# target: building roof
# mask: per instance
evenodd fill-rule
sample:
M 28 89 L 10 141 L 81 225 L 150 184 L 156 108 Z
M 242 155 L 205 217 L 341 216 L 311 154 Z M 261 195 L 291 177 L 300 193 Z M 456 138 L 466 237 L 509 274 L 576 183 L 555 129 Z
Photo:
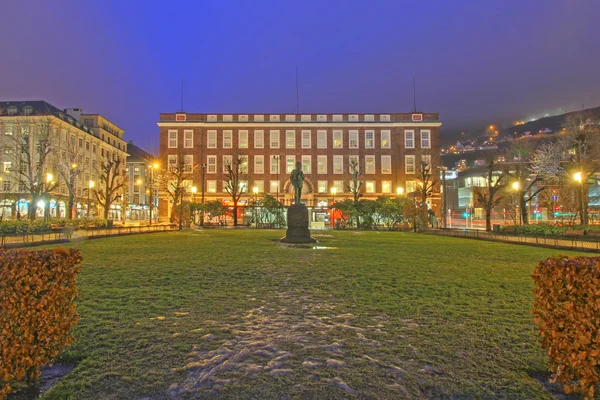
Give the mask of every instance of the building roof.
M 149 153 L 139 147 L 135 145 L 130 140 L 127 146 L 127 151 L 129 155 L 127 162 L 150 162 L 156 158 Z

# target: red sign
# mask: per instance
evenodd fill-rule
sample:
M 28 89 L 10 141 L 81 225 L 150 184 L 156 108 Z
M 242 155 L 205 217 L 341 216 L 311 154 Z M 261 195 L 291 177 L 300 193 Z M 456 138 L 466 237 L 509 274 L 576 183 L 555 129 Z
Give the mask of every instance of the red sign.
M 186 114 L 176 114 L 176 121 L 186 121 Z
M 423 121 L 423 114 L 412 114 L 412 121 Z

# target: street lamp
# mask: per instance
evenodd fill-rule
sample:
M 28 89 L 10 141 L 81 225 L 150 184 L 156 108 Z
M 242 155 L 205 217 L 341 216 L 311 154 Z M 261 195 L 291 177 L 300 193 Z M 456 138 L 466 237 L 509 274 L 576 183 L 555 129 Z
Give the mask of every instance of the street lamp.
M 201 195 L 201 199 L 203 206 L 205 203 L 205 171 L 207 167 L 207 164 L 203 163 L 201 166 L 202 176 L 202 182 L 201 191 L 202 189 Z M 204 223 L 204 214 L 205 212 L 203 208 L 201 215 L 201 219 L 200 224 L 202 227 Z
M 196 201 L 195 197 L 197 192 L 197 186 L 196 188 L 195 186 L 191 188 L 193 200 L 193 203 L 197 202 Z
M 398 196 L 402 196 L 404 191 L 404 188 L 400 187 L 398 187 L 397 190 L 397 194 Z
M 254 186 L 253 188 L 254 200 L 254 217 L 255 227 L 258 228 L 257 217 L 257 209 L 256 211 L 257 203 L 257 195 L 259 190 L 257 186 Z
M 585 206 L 584 195 L 584 185 L 585 183 L 583 177 L 583 172 L 577 172 L 573 174 L 573 176 L 574 180 L 578 182 L 580 185 L 580 196 L 581 218 L 584 231 L 586 230 L 587 220 L 587 207 Z
M 87 216 L 88 220 L 90 216 L 90 192 L 92 188 L 93 188 L 95 184 L 93 180 L 92 182 L 90 179 L 88 187 L 87 200 Z
M 154 183 L 155 185 L 154 176 L 154 170 L 159 168 L 159 164 L 158 163 L 154 163 L 154 164 L 150 166 L 151 173 L 150 190 L 150 196 L 149 221 L 149 225 L 152 225 L 152 212 L 154 204 L 154 189 Z
M 520 203 L 520 185 L 519 181 L 515 181 L 512 185 L 513 190 L 517 191 L 518 193 L 518 202 Z M 519 209 L 519 205 L 521 204 L 517 204 L 516 208 L 518 209 L 519 217 L 519 226 L 523 225 L 522 224 L 522 211 L 523 210 Z

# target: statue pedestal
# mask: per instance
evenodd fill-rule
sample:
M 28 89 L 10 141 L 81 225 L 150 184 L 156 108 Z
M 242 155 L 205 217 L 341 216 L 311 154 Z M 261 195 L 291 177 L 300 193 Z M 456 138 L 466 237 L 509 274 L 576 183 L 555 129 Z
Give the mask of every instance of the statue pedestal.
M 316 243 L 316 240 L 310 237 L 308 214 L 308 208 L 303 204 L 294 204 L 288 208 L 287 215 L 287 226 L 288 226 L 285 237 L 281 239 L 281 242 L 286 243 Z

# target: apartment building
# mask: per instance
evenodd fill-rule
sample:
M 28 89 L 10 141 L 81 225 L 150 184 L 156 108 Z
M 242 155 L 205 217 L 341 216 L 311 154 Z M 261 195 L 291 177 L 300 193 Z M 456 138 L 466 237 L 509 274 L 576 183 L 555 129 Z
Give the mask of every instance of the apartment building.
M 381 195 L 396 195 L 400 189 L 405 194 L 415 191 L 417 168 L 423 160 L 438 167 L 440 149 L 439 132 L 441 124 L 437 113 L 420 113 L 351 114 L 231 114 L 161 113 L 158 124 L 160 132 L 160 158 L 167 163 L 176 163 L 179 157 L 184 157 L 185 162 L 193 172 L 193 178 L 188 187 L 204 188 L 206 199 L 228 201 L 225 185 L 224 167 L 234 159 L 244 159 L 244 181 L 246 194 L 242 203 L 254 196 L 254 192 L 270 194 L 289 205 L 293 198 L 293 188 L 288 177 L 296 162 L 301 162 L 305 176 L 302 199 L 313 212 L 313 219 L 332 201 L 350 197 L 351 165 L 359 165 L 362 198 L 374 199 Z M 439 189 L 432 198 L 432 207 L 439 213 Z M 169 201 L 161 202 L 161 215 L 168 215 Z
M 44 101 L 0 101 L 0 167 L 0 214 L 4 218 L 26 215 L 29 211 L 29 204 L 32 200 L 27 186 L 32 184 L 47 185 L 53 188 L 47 197 L 32 205 L 37 216 L 41 216 L 46 212 L 53 217 L 80 217 L 99 213 L 93 194 L 93 187 L 99 184 L 99 170 L 102 163 L 111 160 L 119 160 L 123 172 L 126 164 L 126 143 L 123 139 L 124 131 L 100 115 L 83 114 L 80 108 L 60 109 Z M 26 134 L 28 138 L 33 155 L 44 141 L 48 154 L 43 165 L 44 171 L 39 170 L 28 159 L 23 156 L 23 151 L 17 151 L 20 142 Z M 114 219 L 121 219 L 121 203 L 114 203 L 108 216 Z M 67 210 L 69 186 L 73 189 L 75 203 L 72 210 Z M 25 175 L 31 171 L 29 180 Z
M 127 148 L 129 155 L 127 159 L 127 165 L 128 187 L 126 194 L 125 202 L 127 205 L 126 215 L 128 220 L 139 221 L 148 221 L 156 222 L 158 201 L 156 193 L 157 187 L 156 181 L 158 177 L 158 170 L 159 164 L 155 157 L 129 141 Z

